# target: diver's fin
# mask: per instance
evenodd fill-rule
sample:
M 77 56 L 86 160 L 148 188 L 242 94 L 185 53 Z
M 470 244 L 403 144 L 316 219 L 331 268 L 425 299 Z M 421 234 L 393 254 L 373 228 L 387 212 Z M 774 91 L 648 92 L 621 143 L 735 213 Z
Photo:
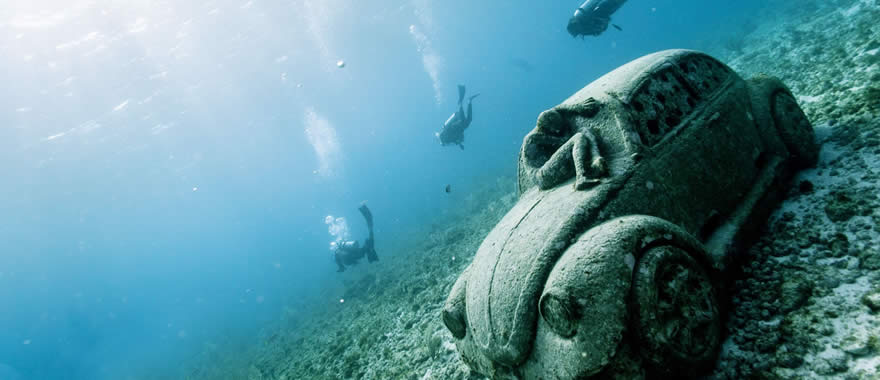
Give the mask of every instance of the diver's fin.
M 375 243 L 373 229 L 373 219 L 371 211 L 367 207 L 365 203 L 362 203 L 359 209 L 366 221 L 368 226 L 369 232 L 369 238 L 365 242 L 364 246 L 361 251 L 367 255 L 368 262 L 373 262 L 378 261 L 378 257 L 375 248 Z
M 465 95 L 466 89 L 464 85 L 458 85 L 458 90 L 459 96 L 458 103 L 461 104 L 463 100 Z
M 620 31 L 623 31 L 623 29 L 618 25 L 612 23 L 611 26 Z
M 367 208 L 366 204 L 362 204 L 358 209 L 364 217 L 366 221 L 371 236 L 372 236 L 373 224 L 373 219 L 371 211 Z
M 473 101 L 472 100 L 480 95 L 480 93 L 476 93 L 478 94 L 473 95 L 468 98 L 469 102 Z
M 377 254 L 375 250 L 374 245 L 372 240 L 369 240 L 364 249 L 365 250 L 368 261 L 369 262 L 375 262 L 379 260 Z

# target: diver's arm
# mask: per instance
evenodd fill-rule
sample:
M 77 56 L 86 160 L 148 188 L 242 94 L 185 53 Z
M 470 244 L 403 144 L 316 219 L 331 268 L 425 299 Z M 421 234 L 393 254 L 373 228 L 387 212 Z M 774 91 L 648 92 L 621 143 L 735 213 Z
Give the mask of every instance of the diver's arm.
M 338 249 L 334 251 L 333 256 L 334 261 L 338 267 L 337 272 L 341 272 L 345 270 L 345 267 L 339 249 Z

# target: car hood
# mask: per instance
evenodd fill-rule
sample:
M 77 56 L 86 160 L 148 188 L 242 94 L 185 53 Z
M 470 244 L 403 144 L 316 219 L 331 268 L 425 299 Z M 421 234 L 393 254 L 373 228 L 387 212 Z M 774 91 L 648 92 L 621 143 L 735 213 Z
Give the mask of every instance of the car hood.
M 523 362 L 528 356 L 535 333 L 538 310 L 537 303 L 548 276 L 557 260 L 576 237 L 600 219 L 598 212 L 612 190 L 619 187 L 607 182 L 587 191 L 575 191 L 570 183 L 543 192 L 534 188 L 523 194 L 520 200 L 496 226 L 482 243 L 470 267 L 466 291 L 466 306 L 470 340 L 487 358 L 495 362 L 513 366 Z

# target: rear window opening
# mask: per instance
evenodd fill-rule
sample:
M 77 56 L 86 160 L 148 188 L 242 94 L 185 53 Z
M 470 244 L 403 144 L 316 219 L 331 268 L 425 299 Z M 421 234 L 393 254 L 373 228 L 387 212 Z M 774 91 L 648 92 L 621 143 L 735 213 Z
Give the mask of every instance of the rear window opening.
M 686 117 L 725 82 L 732 72 L 726 67 L 707 56 L 694 54 L 683 58 L 677 65 L 669 66 L 650 74 L 651 78 L 643 83 L 632 95 L 629 102 L 634 111 L 634 117 L 641 139 L 646 145 L 651 146 L 659 142 L 671 131 L 680 125 Z

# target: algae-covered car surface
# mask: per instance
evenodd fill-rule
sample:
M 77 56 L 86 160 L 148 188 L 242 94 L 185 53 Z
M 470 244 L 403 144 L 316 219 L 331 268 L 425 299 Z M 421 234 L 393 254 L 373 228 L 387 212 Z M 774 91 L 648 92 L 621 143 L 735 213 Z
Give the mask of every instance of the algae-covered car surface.
M 733 256 L 767 217 L 796 170 L 815 164 L 818 154 L 813 129 L 788 89 L 776 78 L 761 76 L 746 81 L 716 59 L 696 51 L 668 50 L 641 57 L 601 77 L 538 118 L 537 126 L 525 137 L 519 157 L 519 201 L 487 236 L 471 263 L 453 286 L 442 313 L 443 321 L 453 335 L 461 358 L 475 371 L 493 378 L 568 379 L 594 376 L 632 378 L 654 375 L 695 376 L 715 360 L 721 340 L 722 328 L 718 302 L 723 298 L 719 280 L 733 261 Z

